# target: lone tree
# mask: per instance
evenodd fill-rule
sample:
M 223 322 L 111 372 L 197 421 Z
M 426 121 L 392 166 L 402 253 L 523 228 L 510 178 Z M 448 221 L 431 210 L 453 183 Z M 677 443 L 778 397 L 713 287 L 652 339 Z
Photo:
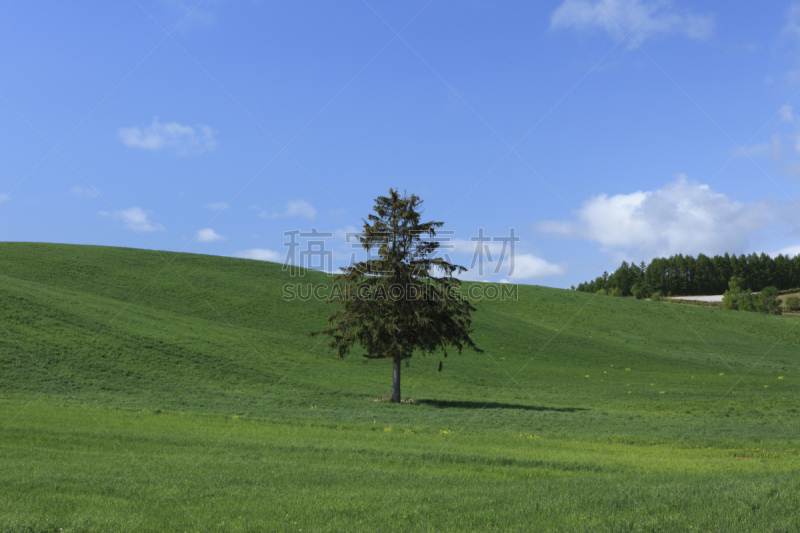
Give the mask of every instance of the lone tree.
M 343 359 L 357 342 L 363 348 L 366 359 L 391 359 L 393 363 L 393 381 L 391 402 L 401 402 L 401 361 L 411 358 L 416 349 L 424 355 L 442 350 L 446 358 L 448 347 L 454 347 L 460 354 L 464 345 L 482 353 L 471 338 L 471 312 L 477 310 L 455 290 L 461 283 L 452 274 L 466 271 L 465 267 L 454 265 L 435 255 L 440 244 L 436 239 L 436 229 L 442 226 L 443 222 L 420 222 L 421 212 L 417 210 L 423 202 L 416 195 L 402 195 L 390 188 L 388 197 L 380 196 L 375 201 L 374 212 L 364 221 L 362 234 L 358 237 L 369 259 L 341 269 L 343 273 L 335 278 L 331 299 L 327 303 L 337 302 L 341 308 L 329 318 L 330 329 L 314 332 L 309 336 L 324 335 L 331 337 L 330 347 L 336 350 L 338 358 Z

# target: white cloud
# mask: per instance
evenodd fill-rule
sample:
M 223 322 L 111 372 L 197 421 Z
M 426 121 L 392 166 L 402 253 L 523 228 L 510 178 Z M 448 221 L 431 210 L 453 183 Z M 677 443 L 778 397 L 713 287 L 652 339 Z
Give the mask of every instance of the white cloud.
M 769 141 L 746 146 L 733 151 L 737 157 L 757 157 L 770 156 L 772 172 L 785 176 L 800 177 L 800 123 L 794 115 L 792 106 L 784 105 L 777 112 L 778 121 L 772 123 L 774 129 Z M 798 80 L 800 81 L 800 66 L 797 73 Z M 797 6 L 798 12 L 800 12 L 800 6 Z
M 774 133 L 769 143 L 772 169 L 779 174 L 791 176 L 800 177 L 800 133 L 796 132 L 788 133 Z
M 786 53 L 786 57 L 794 59 L 794 64 L 784 74 L 784 78 L 793 92 L 800 81 L 800 58 L 798 52 L 798 45 L 800 45 L 800 3 L 794 1 L 785 12 L 786 24 L 782 29 L 781 34 L 777 42 L 778 49 Z
M 280 253 L 265 249 L 256 248 L 252 249 L 239 251 L 232 253 L 233 257 L 244 258 L 274 262 L 283 262 L 284 257 Z
M 500 275 L 505 276 L 499 282 L 504 283 L 511 283 L 524 280 L 530 280 L 561 275 L 565 272 L 560 265 L 554 264 L 534 255 L 527 253 L 522 254 L 514 253 L 513 272 L 511 268 L 511 257 L 508 252 L 498 268 L 499 255 L 493 255 L 494 262 L 488 263 L 484 256 L 483 274 L 477 265 L 462 274 L 454 275 L 460 279 L 470 281 L 489 281 L 492 276 Z
M 300 217 L 311 220 L 315 218 L 317 213 L 313 206 L 303 200 L 288 201 L 282 213 L 270 213 L 266 211 L 259 212 L 259 217 L 266 218 L 285 218 Z
M 640 0 L 565 0 L 553 13 L 551 19 L 551 28 L 556 29 L 573 28 L 580 31 L 599 29 L 606 31 L 613 39 L 618 40 L 628 35 L 631 40 L 630 46 L 636 46 L 648 38 L 661 35 L 682 34 L 693 39 L 702 39 L 710 36 L 714 28 L 714 18 L 710 15 L 700 15 L 688 12 L 680 13 L 666 0 L 659 2 L 648 2 Z
M 681 174 L 661 189 L 609 196 L 605 194 L 590 198 L 576 213 L 577 221 L 545 221 L 537 224 L 537 230 L 561 237 L 584 239 L 599 243 L 604 251 L 629 251 L 638 256 L 665 256 L 677 253 L 692 254 L 740 253 L 744 251 L 755 234 L 771 223 L 779 220 L 781 213 L 788 213 L 787 207 L 767 202 L 737 202 Z
M 173 122 L 162 124 L 156 116 L 150 126 L 140 129 L 139 127 L 119 128 L 118 133 L 123 143 L 127 146 L 153 150 L 157 150 L 167 147 L 173 147 L 178 154 L 200 153 L 214 149 L 216 145 L 213 129 L 206 125 L 186 126 Z
M 448 241 L 443 241 L 440 248 L 444 253 L 463 254 L 474 254 L 478 247 L 478 243 L 467 239 L 452 238 Z M 498 253 L 500 249 L 497 245 L 502 243 L 487 242 L 482 244 L 489 246 L 490 252 L 494 254 Z
M 217 234 L 213 229 L 209 228 L 205 228 L 198 231 L 197 234 L 197 242 L 212 242 L 220 240 L 227 240 L 224 236 Z
M 120 210 L 114 213 L 103 211 L 97 212 L 100 216 L 113 218 L 122 222 L 129 228 L 138 232 L 146 232 L 161 231 L 165 230 L 164 226 L 158 223 L 154 223 L 149 220 L 149 213 L 137 206 Z
M 514 271 L 508 275 L 511 281 L 522 279 L 530 279 L 554 276 L 563 274 L 564 272 L 562 267 L 556 264 L 550 263 L 543 259 L 530 254 L 515 254 L 514 259 Z
M 782 29 L 782 35 L 800 39 L 800 4 L 795 2 L 785 11 L 785 17 L 787 21 L 786 25 Z
M 291 217 L 299 216 L 308 219 L 312 219 L 316 217 L 316 210 L 308 203 L 302 200 L 298 200 L 296 201 L 291 201 L 287 202 L 286 208 L 284 216 Z
M 456 254 L 468 254 L 471 256 L 480 251 L 478 247 L 479 242 L 466 239 L 453 238 L 448 241 L 442 241 L 440 248 L 441 250 Z M 490 253 L 495 257 L 502 253 L 503 243 L 500 241 L 490 241 L 482 243 L 484 250 L 487 245 Z M 494 237 L 484 233 L 484 238 L 491 238 Z M 517 242 L 515 249 L 520 246 Z M 502 236 L 508 238 L 508 234 Z
M 357 237 L 350 235 L 350 243 L 347 243 L 348 234 L 361 234 L 363 230 L 355 227 L 351 225 L 349 225 L 344 228 L 338 228 L 333 231 L 333 235 L 336 240 L 346 245 L 354 244 L 358 243 Z
M 100 194 L 94 188 L 88 187 L 83 188 L 79 186 L 74 186 L 70 188 L 70 193 L 75 196 L 84 197 L 95 198 Z
M 769 155 L 771 159 L 772 170 L 778 174 L 788 176 L 800 177 L 800 124 L 795 119 L 792 106 L 784 105 L 779 110 L 777 115 L 780 119 L 780 124 L 775 124 L 776 128 L 769 141 L 746 146 L 734 150 L 736 157 L 760 157 Z
M 216 210 L 223 210 L 228 208 L 229 206 L 230 205 L 224 202 L 219 202 L 217 203 L 210 203 L 205 206 L 207 209 Z
M 440 257 L 444 254 L 461 255 L 470 259 L 462 261 L 453 259 L 454 263 L 469 267 L 468 271 L 460 277 L 467 280 L 478 281 L 486 281 L 489 276 L 497 274 L 506 276 L 505 282 L 511 282 L 560 275 L 564 273 L 562 267 L 529 253 L 519 253 L 515 247 L 513 258 L 514 266 L 511 272 L 511 251 L 509 247 L 503 252 L 503 243 L 496 241 L 484 242 L 482 250 L 478 248 L 478 242 L 467 239 L 451 239 L 449 242 L 442 242 Z M 478 263 L 481 253 L 484 261 L 483 275 L 481 275 Z M 488 254 L 485 252 L 488 245 Z M 472 265 L 474 259 L 476 265 Z
M 775 252 L 769 253 L 770 257 L 775 257 L 780 254 L 786 256 L 793 257 L 800 254 L 800 245 L 794 245 L 792 246 L 785 247 Z

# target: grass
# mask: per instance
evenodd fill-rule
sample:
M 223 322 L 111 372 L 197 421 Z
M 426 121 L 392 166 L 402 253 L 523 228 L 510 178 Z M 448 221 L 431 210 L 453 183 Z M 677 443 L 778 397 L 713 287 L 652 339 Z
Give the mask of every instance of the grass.
M 415 357 L 403 372 L 403 395 L 416 403 L 399 405 L 370 401 L 388 395 L 392 365 L 382 361 L 366 362 L 356 354 L 342 362 L 308 332 L 322 328 L 333 309 L 318 301 L 282 301 L 284 282 L 331 283 L 325 275 L 310 271 L 304 278 L 290 278 L 275 264 L 228 258 L 100 247 L 0 242 L 0 531 L 465 531 L 798 531 L 800 444 L 797 428 L 800 329 L 796 318 L 721 311 L 520 285 L 517 301 L 476 301 L 475 339 L 486 352 L 449 355 L 440 374 L 437 357 Z

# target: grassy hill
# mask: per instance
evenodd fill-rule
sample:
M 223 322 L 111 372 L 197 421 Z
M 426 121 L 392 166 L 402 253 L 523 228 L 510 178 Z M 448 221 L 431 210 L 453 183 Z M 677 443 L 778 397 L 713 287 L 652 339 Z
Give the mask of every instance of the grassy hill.
M 519 286 L 517 301 L 476 301 L 475 340 L 485 353 L 451 354 L 437 373 L 439 357 L 414 357 L 403 374 L 403 394 L 417 403 L 399 406 L 369 401 L 389 394 L 392 364 L 353 356 L 340 362 L 320 339 L 307 339 L 306 333 L 322 328 L 333 308 L 315 300 L 282 300 L 285 283 L 330 284 L 328 276 L 314 271 L 292 279 L 277 264 L 232 258 L 89 246 L 0 242 L 0 531 L 230 530 L 469 530 L 638 531 L 790 531 L 798 529 L 798 417 L 799 319 L 733 312 L 601 296 L 533 286 Z

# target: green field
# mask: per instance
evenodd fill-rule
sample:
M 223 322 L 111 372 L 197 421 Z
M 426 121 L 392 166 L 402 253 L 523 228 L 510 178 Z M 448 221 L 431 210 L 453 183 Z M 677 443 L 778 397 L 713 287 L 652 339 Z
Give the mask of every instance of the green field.
M 437 373 L 440 357 L 415 357 L 403 371 L 403 395 L 416 403 L 399 405 L 371 401 L 389 394 L 392 363 L 353 357 L 338 361 L 322 339 L 305 336 L 323 327 L 334 308 L 318 301 L 282 301 L 284 283 L 331 283 L 326 275 L 310 271 L 304 278 L 290 278 L 279 265 L 250 260 L 105 247 L 0 242 L 0 532 L 143 531 L 647 531 L 792 532 L 800 530 L 800 387 L 800 319 L 633 300 L 532 286 L 519 286 L 518 301 L 476 301 L 474 339 L 486 353 L 451 354 Z

